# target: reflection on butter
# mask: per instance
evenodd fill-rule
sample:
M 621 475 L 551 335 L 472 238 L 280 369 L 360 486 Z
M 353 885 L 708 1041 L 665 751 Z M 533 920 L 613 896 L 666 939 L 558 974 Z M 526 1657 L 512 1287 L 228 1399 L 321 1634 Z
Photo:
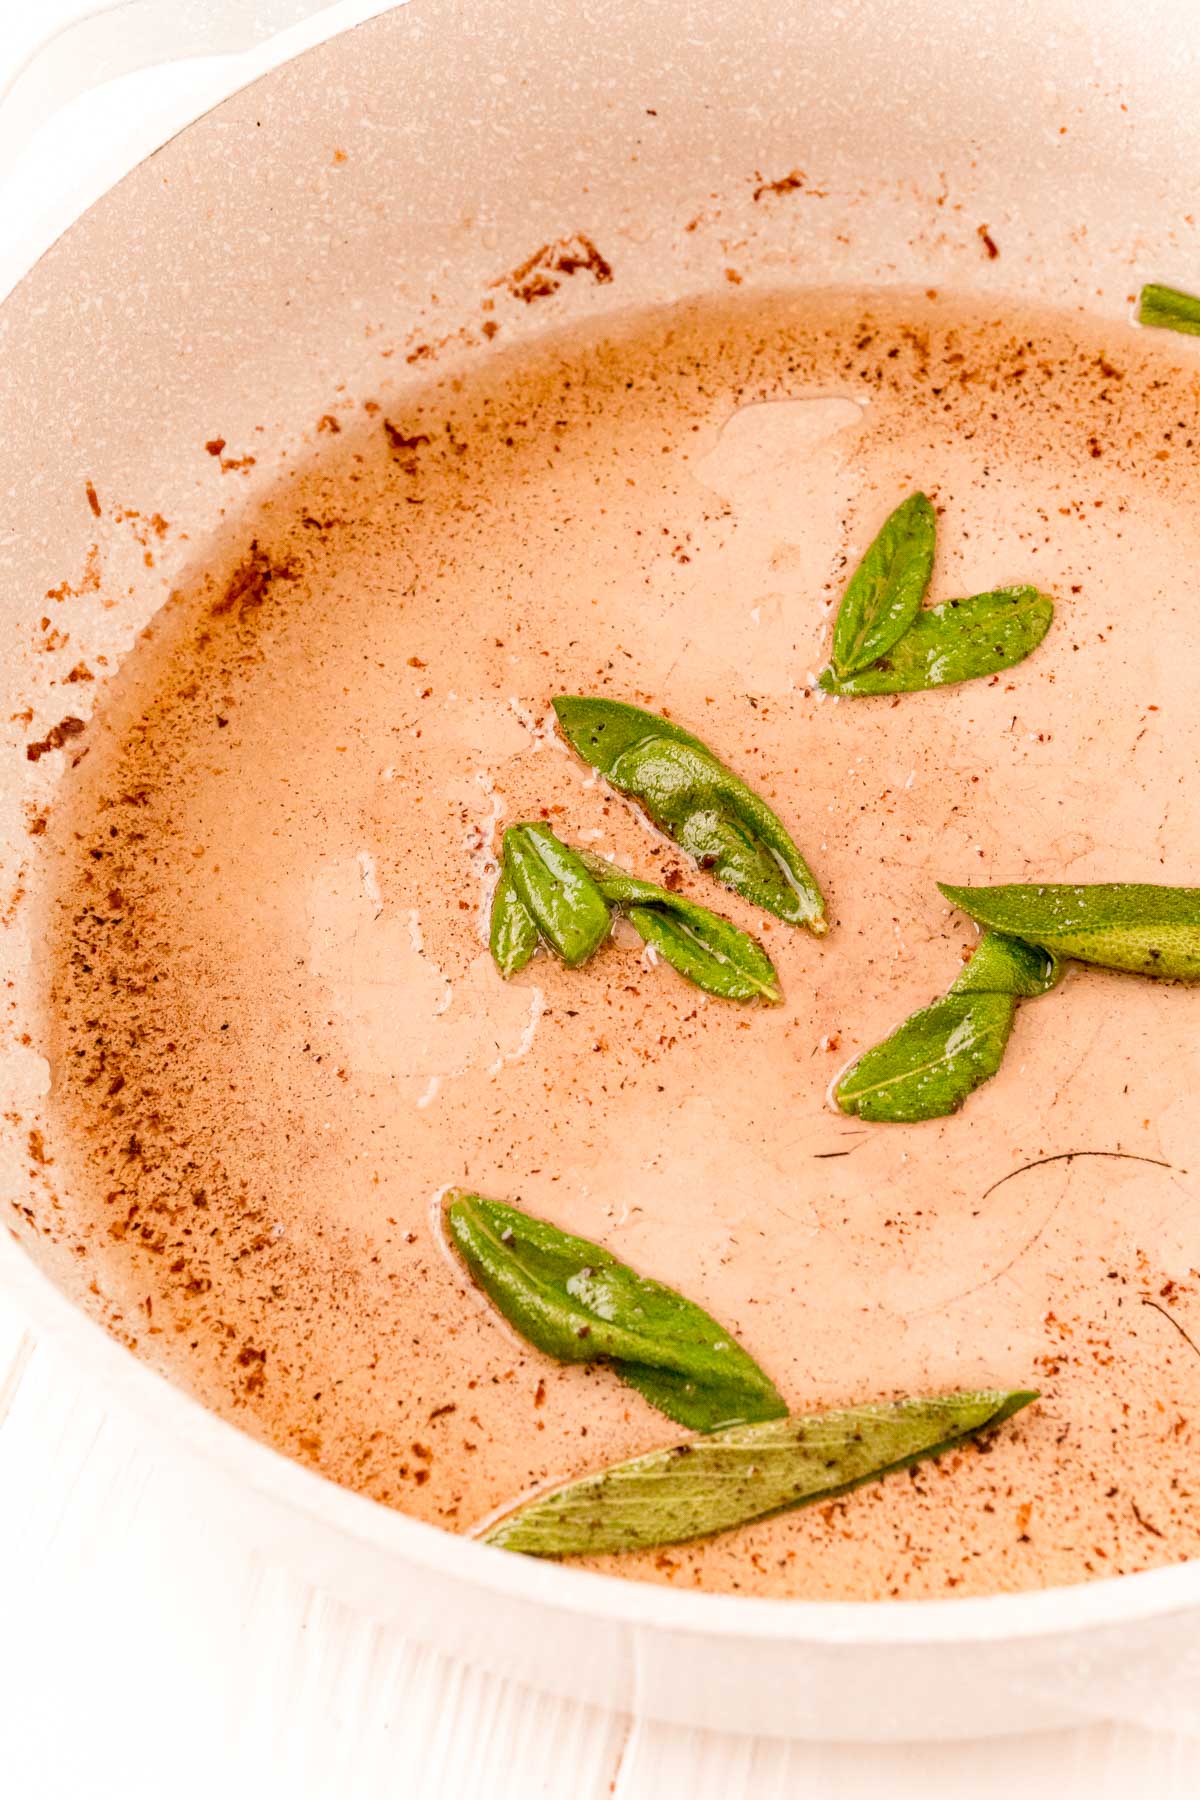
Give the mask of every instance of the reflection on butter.
M 343 1056 L 356 1073 L 387 1077 L 410 1086 L 413 1105 L 430 1106 L 445 1081 L 475 1069 L 498 1074 L 505 1064 L 526 1054 L 532 1045 L 542 1005 L 541 989 L 498 984 L 489 955 L 474 957 L 461 980 L 453 984 L 426 951 L 417 913 L 383 907 L 372 866 L 360 857 L 324 869 L 311 883 L 306 906 L 309 969 L 325 985 L 344 1043 Z

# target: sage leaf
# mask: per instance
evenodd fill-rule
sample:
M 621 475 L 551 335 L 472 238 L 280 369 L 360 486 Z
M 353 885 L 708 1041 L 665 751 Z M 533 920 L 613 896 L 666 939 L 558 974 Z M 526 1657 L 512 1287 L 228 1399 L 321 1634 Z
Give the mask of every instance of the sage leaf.
M 1017 998 L 1033 998 L 1050 991 L 1062 977 L 1062 964 L 1058 957 L 1042 947 L 990 930 L 980 940 L 971 957 L 949 989 L 950 994 L 982 992 L 1010 994 Z
M 1016 586 L 947 602 L 919 611 L 905 634 L 877 662 L 842 680 L 833 667 L 821 672 L 819 684 L 825 692 L 842 696 L 870 696 L 920 691 L 991 675 L 1022 661 L 1041 643 L 1053 619 L 1053 603 L 1050 597 L 1029 586 Z
M 650 906 L 670 906 L 683 909 L 690 905 L 683 897 L 664 887 L 637 877 L 596 853 L 580 848 L 577 853 L 608 903 L 618 910 L 627 911 L 635 905 Z M 695 907 L 696 912 L 704 912 L 703 908 Z
M 864 555 L 844 593 L 833 633 L 832 665 L 838 679 L 847 680 L 887 653 L 909 628 L 920 607 L 930 581 L 935 551 L 936 515 L 927 497 L 918 491 L 893 511 Z
M 679 1425 L 705 1432 L 738 1422 L 776 1418 L 787 1410 L 774 1385 L 748 1354 L 707 1313 L 670 1288 L 634 1272 L 597 1244 L 567 1233 L 501 1202 L 456 1190 L 449 1197 L 445 1218 L 449 1235 L 475 1281 L 514 1328 L 538 1348 L 563 1362 L 610 1361 L 616 1373 Z
M 506 829 L 503 842 L 503 874 L 540 936 L 570 968 L 583 964 L 608 936 L 612 925 L 608 905 L 579 857 L 547 827 L 539 823 L 522 823 Z
M 627 915 L 644 942 L 688 980 L 715 996 L 737 1000 L 759 999 L 775 1005 L 782 999 L 772 964 L 760 947 L 730 923 L 711 914 L 697 921 L 657 907 L 633 907 Z
M 912 1015 L 891 1036 L 864 1054 L 838 1083 L 835 1097 L 842 1110 L 873 1122 L 911 1123 L 946 1116 L 957 1110 L 973 1090 L 998 1071 L 1011 1030 L 1017 1004 L 1012 996 L 986 992 L 968 995 L 948 995 Z
M 992 887 L 960 887 L 939 883 L 941 893 L 984 927 L 1020 937 L 1058 956 L 1152 977 L 1200 980 L 1200 889 L 1143 884 L 1017 884 Z
M 1200 335 L 1200 298 L 1179 290 L 1158 284 L 1146 284 L 1141 288 L 1135 317 L 1138 323 L 1148 327 L 1168 329 L 1183 333 Z
M 637 800 L 654 822 L 718 880 L 773 915 L 822 935 L 827 929 L 822 895 L 800 852 L 774 812 L 696 737 L 657 715 L 622 702 L 582 696 L 559 696 L 553 702 L 561 729 L 576 751 L 617 789 Z
M 971 1092 L 999 1070 L 1014 1020 L 1017 999 L 1046 993 L 1060 977 L 1059 962 L 1041 949 L 991 931 L 982 938 L 971 959 L 943 998 L 912 1015 L 891 1035 L 860 1057 L 838 1081 L 834 1095 L 841 1110 L 872 1122 L 914 1123 L 955 1113 Z
M 777 974 L 765 950 L 749 935 L 729 921 L 670 890 L 634 877 L 602 858 L 581 850 L 578 854 L 608 902 L 626 914 L 643 940 L 688 980 L 715 996 L 737 1000 L 762 1000 L 770 1004 L 779 1003 L 781 996 Z
M 540 941 L 538 929 L 531 914 L 520 899 L 510 878 L 502 869 L 493 897 L 490 921 L 489 944 L 493 958 L 500 972 L 506 979 L 526 966 L 536 950 Z
M 728 1430 L 620 1463 L 536 1497 L 514 1509 L 482 1534 L 487 1543 L 526 1554 L 551 1557 L 650 1549 L 727 1530 L 786 1510 L 827 1499 L 941 1453 L 988 1427 L 996 1427 L 1038 1397 L 1033 1391 L 992 1391 L 950 1393 L 790 1417 Z

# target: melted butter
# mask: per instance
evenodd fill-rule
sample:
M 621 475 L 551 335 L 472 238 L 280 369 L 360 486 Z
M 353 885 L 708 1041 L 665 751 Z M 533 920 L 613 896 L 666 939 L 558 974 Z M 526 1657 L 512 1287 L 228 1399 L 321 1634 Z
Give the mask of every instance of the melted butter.
M 1192 430 L 1199 384 L 1189 346 L 1083 321 L 904 297 L 826 294 L 704 304 L 488 361 L 471 378 L 412 392 L 391 417 L 415 447 L 393 455 L 376 419 L 343 433 L 206 557 L 112 688 L 49 840 L 56 860 L 45 1019 L 66 1219 L 114 1328 L 208 1404 L 340 1482 L 458 1531 L 524 1491 L 676 1438 L 676 1429 L 602 1369 L 560 1368 L 516 1340 L 468 1288 L 437 1237 L 433 1196 L 458 1183 L 520 1202 L 689 1293 L 738 1333 L 798 1409 L 956 1385 L 1039 1385 L 1046 1397 L 994 1443 L 839 1501 L 696 1545 L 611 1563 L 631 1577 L 745 1592 L 860 1597 L 999 1591 L 1141 1568 L 1200 1550 L 1193 1478 L 1200 1394 L 1197 1204 L 1200 993 L 1080 969 L 1020 1013 L 1002 1072 L 952 1120 L 915 1127 L 865 1127 L 828 1107 L 835 1070 L 949 984 L 974 933 L 937 895 L 934 880 L 1197 880 L 1195 680 L 1200 634 L 1189 578 L 1200 556 Z M 769 1012 L 712 1002 L 646 957 L 627 931 L 575 974 L 542 957 L 510 985 L 496 978 L 481 942 L 503 825 L 528 816 L 712 903 L 711 886 L 549 730 L 551 696 L 582 689 L 671 710 L 765 794 L 792 829 L 828 894 L 834 928 L 822 945 L 723 896 L 714 903 L 763 937 L 782 974 L 787 1005 Z M 919 485 L 941 512 L 933 599 L 1029 580 L 1056 594 L 1057 622 L 1035 657 L 995 680 L 899 701 L 831 702 L 812 690 L 844 580 L 887 511 Z M 238 582 L 253 537 L 272 577 Z

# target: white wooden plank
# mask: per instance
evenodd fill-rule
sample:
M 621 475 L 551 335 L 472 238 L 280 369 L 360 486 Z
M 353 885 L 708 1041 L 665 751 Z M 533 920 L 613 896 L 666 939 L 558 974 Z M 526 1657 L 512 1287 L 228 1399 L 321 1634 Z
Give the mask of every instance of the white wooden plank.
M 614 1787 L 612 1800 L 661 1800 L 664 1795 L 686 1795 L 689 1800 L 723 1800 L 742 1795 L 758 1800 L 791 1800 L 795 1796 L 837 1796 L 837 1800 L 900 1800 L 906 1796 L 971 1796 L 971 1800 L 1011 1800 L 1014 1791 L 1061 1800 L 1124 1800 L 1131 1791 L 1183 1798 L 1200 1791 L 1200 1739 L 1124 1725 L 1104 1725 L 973 1743 L 854 1746 L 767 1742 L 644 1724 L 633 1728 Z

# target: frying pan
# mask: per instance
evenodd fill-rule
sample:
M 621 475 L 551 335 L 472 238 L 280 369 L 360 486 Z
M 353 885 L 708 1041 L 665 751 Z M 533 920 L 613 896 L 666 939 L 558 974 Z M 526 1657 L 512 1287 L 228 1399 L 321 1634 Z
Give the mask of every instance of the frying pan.
M 29 831 L 68 772 L 72 741 L 30 762 L 25 746 L 102 702 L 102 685 L 63 689 L 68 662 L 115 669 L 165 599 L 187 556 L 304 449 L 334 390 L 385 402 L 417 377 L 397 347 L 450 339 L 441 367 L 487 353 L 475 327 L 497 277 L 543 245 L 582 233 L 603 250 L 614 279 L 564 278 L 538 307 L 503 302 L 507 340 L 716 289 L 734 252 L 744 285 L 907 284 L 1030 298 L 1121 320 L 1145 277 L 1200 289 L 1194 174 L 1200 163 L 1200 21 L 1187 0 L 1011 0 L 1003 7 L 950 0 L 536 0 L 413 0 L 291 60 L 229 97 L 135 169 L 53 245 L 0 311 L 0 439 L 3 776 L 0 793 L 0 974 L 4 995 L 1 1276 L 34 1321 L 153 1435 L 192 1461 L 197 1514 L 223 1508 L 237 1529 L 341 1596 L 418 1638 L 553 1691 L 692 1725 L 799 1736 L 885 1739 L 983 1734 L 1109 1716 L 1186 1726 L 1200 1718 L 1200 1566 L 1194 1563 L 1068 1589 L 963 1601 L 873 1604 L 786 1602 L 680 1593 L 509 1556 L 428 1527 L 334 1486 L 218 1420 L 107 1336 L 90 1311 L 89 1265 L 46 1231 L 55 1171 L 30 1160 L 49 1078 L 32 1028 L 40 839 Z M 152 568 L 131 535 L 89 507 L 86 486 L 172 523 Z M 48 592 L 64 585 L 70 653 L 35 651 Z M 257 454 L 234 493 L 204 444 L 218 435 Z M 757 204 L 756 186 L 803 172 L 780 205 Z M 147 39 L 113 66 L 133 67 L 166 47 Z

